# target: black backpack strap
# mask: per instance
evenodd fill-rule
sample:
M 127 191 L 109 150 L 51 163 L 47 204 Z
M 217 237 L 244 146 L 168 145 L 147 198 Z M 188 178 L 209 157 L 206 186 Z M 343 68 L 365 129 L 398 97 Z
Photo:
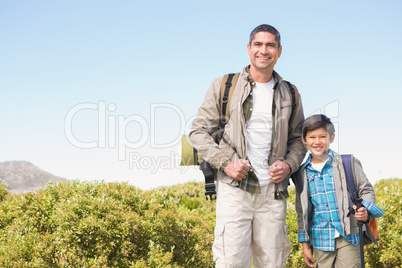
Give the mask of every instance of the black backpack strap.
M 232 95 L 238 79 L 240 73 L 231 73 L 224 76 L 223 79 L 221 86 L 221 98 L 220 119 L 220 128 L 223 129 L 226 124 L 229 117 L 229 112 L 228 107 L 230 103 L 230 99 Z M 224 84 L 223 82 L 226 78 L 226 82 Z
M 211 201 L 214 199 L 216 199 L 216 194 L 214 178 L 215 176 L 212 167 L 209 163 L 204 160 L 200 165 L 200 167 L 204 175 L 205 179 L 205 193 L 207 201 L 209 196 Z
M 230 99 L 232 95 L 236 85 L 240 73 L 231 73 L 224 76 L 222 82 L 220 95 L 221 93 L 220 114 L 220 119 L 219 126 L 220 130 L 218 131 L 219 135 L 219 141 L 223 136 L 223 132 L 226 124 L 229 117 L 229 111 L 228 107 L 230 103 Z M 208 162 L 204 161 L 199 165 L 204 175 L 205 179 L 205 188 L 206 192 L 205 193 L 207 201 L 209 196 L 211 200 L 216 199 L 215 180 L 215 173 L 212 166 Z
M 199 165 L 198 152 L 193 146 L 193 151 L 194 161 L 194 165 Z
M 221 113 L 220 126 L 222 129 L 226 123 L 225 117 L 226 113 L 226 110 L 229 98 L 229 92 L 232 85 L 232 81 L 234 74 L 235 73 L 230 73 L 228 76 L 227 80 L 225 83 L 225 88 L 223 96 L 221 100 L 222 105 L 221 108 Z
M 295 90 L 291 83 L 287 81 L 283 81 L 287 84 L 288 88 L 289 91 L 292 99 L 292 110 L 291 115 L 289 121 L 290 122 L 292 121 L 295 113 L 296 105 L 297 105 L 296 102 L 296 97 Z

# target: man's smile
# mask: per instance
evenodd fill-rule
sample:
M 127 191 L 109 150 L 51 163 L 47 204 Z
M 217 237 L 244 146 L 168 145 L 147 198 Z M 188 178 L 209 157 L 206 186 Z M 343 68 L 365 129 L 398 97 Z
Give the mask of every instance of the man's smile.
M 258 59 L 263 60 L 268 60 L 271 58 L 267 56 L 256 56 Z

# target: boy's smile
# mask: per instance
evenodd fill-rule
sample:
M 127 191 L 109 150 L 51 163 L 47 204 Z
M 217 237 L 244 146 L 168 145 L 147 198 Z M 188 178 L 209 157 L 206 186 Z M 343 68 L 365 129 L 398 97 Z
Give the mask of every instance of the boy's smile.
M 330 144 L 334 141 L 335 135 L 335 134 L 330 137 L 330 135 L 326 129 L 324 128 L 319 128 L 314 130 L 310 131 L 307 132 L 306 139 L 302 138 L 303 143 L 305 144 L 307 148 L 312 154 L 312 162 L 315 163 L 320 163 L 326 161 L 328 157 L 329 150 Z

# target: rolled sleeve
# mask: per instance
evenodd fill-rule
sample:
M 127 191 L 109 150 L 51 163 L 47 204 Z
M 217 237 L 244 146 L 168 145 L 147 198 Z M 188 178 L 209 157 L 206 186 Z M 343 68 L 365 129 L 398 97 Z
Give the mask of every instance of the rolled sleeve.
M 301 243 L 306 242 L 310 242 L 309 238 L 308 240 L 307 238 L 304 232 L 305 231 L 299 231 L 298 234 L 298 242 Z
M 381 217 L 385 213 L 380 207 L 369 201 L 365 200 L 363 200 L 362 204 L 369 212 L 373 217 L 377 218 Z

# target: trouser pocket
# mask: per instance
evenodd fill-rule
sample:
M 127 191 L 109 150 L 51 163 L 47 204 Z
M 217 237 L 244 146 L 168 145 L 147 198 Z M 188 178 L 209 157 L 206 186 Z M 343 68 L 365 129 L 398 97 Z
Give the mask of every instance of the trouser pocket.
M 213 259 L 215 263 L 220 262 L 224 262 L 224 229 L 225 229 L 223 225 L 217 225 L 215 228 L 215 232 L 214 230 L 215 236 L 214 241 L 212 249 L 213 253 Z
M 286 264 L 286 259 L 287 259 L 289 255 L 291 250 L 291 246 L 290 241 L 288 235 L 288 231 L 286 223 L 284 226 L 284 237 L 283 241 L 284 245 L 283 249 L 283 253 L 282 257 L 283 257 L 282 263 Z

